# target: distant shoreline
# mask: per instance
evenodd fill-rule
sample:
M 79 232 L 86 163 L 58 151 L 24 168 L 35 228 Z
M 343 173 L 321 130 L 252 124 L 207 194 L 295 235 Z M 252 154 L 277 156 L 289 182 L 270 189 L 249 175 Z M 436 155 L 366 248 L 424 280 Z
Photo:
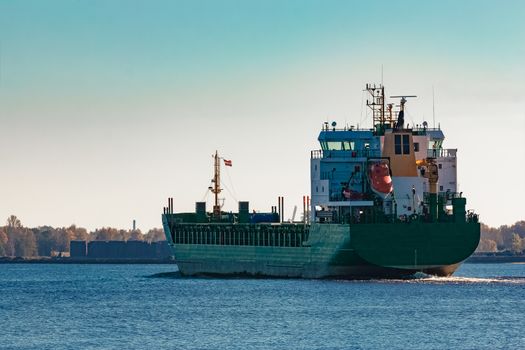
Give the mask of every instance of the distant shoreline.
M 33 258 L 11 257 L 0 257 L 0 264 L 5 263 L 34 264 L 175 264 L 175 260 L 171 259 L 131 259 L 127 258 L 119 259 L 87 258 L 57 258 L 45 257 Z
M 509 256 L 501 255 L 473 255 L 465 260 L 465 263 L 479 264 L 486 263 L 525 263 L 525 255 L 507 255 Z

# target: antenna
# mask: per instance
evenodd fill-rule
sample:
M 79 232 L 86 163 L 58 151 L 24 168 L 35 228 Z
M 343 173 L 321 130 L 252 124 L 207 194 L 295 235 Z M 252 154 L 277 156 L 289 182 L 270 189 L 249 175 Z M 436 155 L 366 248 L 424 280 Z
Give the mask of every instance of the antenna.
M 374 84 L 366 84 L 365 90 L 370 94 L 371 100 L 367 99 L 366 103 L 368 107 L 372 109 L 373 121 L 374 126 L 379 124 L 383 126 L 386 122 L 390 123 L 394 123 L 390 120 L 386 121 L 385 118 L 385 107 L 384 90 L 384 86 L 381 85 L 377 86 Z
M 434 90 L 434 86 L 432 86 L 432 105 L 433 121 L 433 127 L 435 130 L 435 107 Z
M 403 129 L 404 127 L 404 107 L 407 100 L 406 98 L 414 98 L 418 96 L 412 95 L 403 95 L 401 96 L 390 96 L 390 98 L 401 98 L 400 105 L 400 110 L 398 114 L 397 122 L 396 123 L 396 129 Z
M 401 98 L 400 103 L 401 110 L 405 109 L 404 108 L 405 103 L 407 102 L 407 98 L 417 98 L 417 96 L 415 95 L 401 95 L 397 96 L 390 96 L 390 98 Z
M 381 64 L 381 85 L 383 86 L 384 85 L 383 82 L 383 64 Z

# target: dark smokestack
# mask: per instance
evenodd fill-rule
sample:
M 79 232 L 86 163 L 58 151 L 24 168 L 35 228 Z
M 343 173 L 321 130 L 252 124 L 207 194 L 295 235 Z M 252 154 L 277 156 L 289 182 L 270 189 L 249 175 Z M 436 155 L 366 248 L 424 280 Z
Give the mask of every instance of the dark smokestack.
M 282 197 L 278 196 L 278 207 L 277 212 L 279 216 L 279 220 L 281 220 L 281 202 L 280 198 Z
M 169 197 L 168 198 L 168 206 L 167 208 L 168 214 L 172 214 L 173 212 L 173 198 Z

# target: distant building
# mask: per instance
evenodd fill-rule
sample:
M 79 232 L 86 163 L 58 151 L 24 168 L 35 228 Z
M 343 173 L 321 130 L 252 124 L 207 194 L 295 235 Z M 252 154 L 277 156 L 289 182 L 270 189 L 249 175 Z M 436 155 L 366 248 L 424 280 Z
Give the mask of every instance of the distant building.
M 70 241 L 70 256 L 72 257 L 85 258 L 87 254 L 87 242 L 85 241 Z

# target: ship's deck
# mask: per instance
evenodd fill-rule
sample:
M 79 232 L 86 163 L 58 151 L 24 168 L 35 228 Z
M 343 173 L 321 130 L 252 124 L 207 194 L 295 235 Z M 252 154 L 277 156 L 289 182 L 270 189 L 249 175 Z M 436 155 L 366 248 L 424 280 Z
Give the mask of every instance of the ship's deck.
M 225 223 L 209 224 L 187 223 L 169 223 L 173 243 L 178 244 L 221 245 L 256 246 L 295 247 L 300 247 L 308 240 L 309 232 L 309 226 L 302 224 L 235 224 Z

